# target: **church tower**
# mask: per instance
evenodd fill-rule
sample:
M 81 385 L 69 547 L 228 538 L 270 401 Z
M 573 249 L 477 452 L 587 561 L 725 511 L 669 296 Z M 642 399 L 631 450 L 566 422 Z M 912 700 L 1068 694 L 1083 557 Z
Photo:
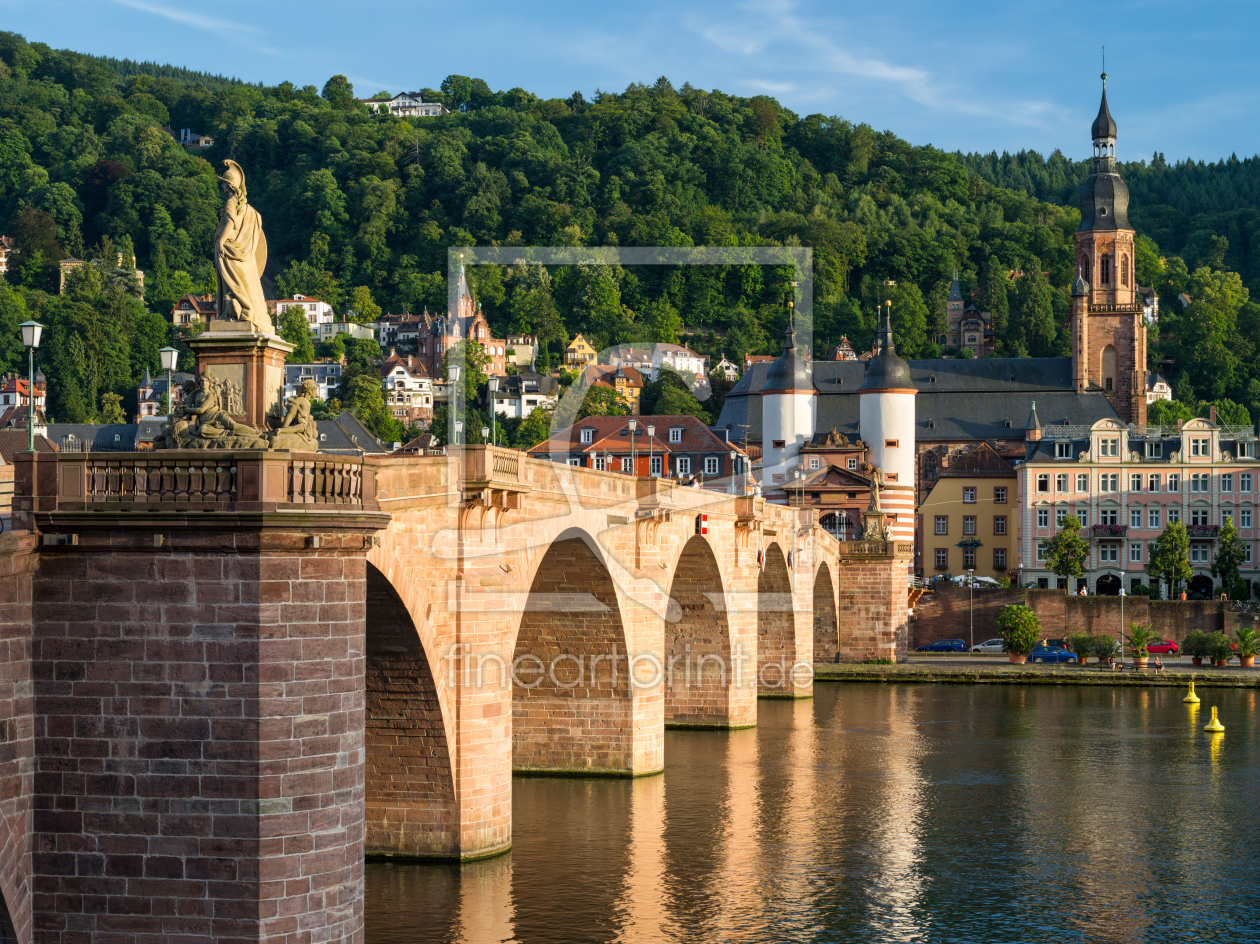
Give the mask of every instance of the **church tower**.
M 1146 420 L 1146 340 L 1142 301 L 1137 295 L 1134 262 L 1134 231 L 1127 218 L 1129 191 L 1117 172 L 1114 151 L 1117 127 L 1108 109 L 1104 74 L 1100 109 L 1092 127 L 1093 159 L 1091 173 L 1080 189 L 1081 222 L 1075 234 L 1075 260 L 1079 276 L 1073 287 L 1071 313 L 1075 387 L 1078 392 L 1104 391 L 1122 421 L 1144 427 Z

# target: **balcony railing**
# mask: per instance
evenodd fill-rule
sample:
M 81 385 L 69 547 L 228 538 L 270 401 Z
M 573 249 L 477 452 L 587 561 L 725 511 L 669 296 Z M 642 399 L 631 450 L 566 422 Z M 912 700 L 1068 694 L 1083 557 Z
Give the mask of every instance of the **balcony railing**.
M 1189 537 L 1198 538 L 1215 538 L 1219 537 L 1219 526 L 1215 525 L 1196 525 L 1190 524 L 1186 526 L 1186 530 Z
M 1122 537 L 1127 534 L 1128 525 L 1118 524 L 1097 524 L 1092 526 L 1091 532 L 1094 537 Z

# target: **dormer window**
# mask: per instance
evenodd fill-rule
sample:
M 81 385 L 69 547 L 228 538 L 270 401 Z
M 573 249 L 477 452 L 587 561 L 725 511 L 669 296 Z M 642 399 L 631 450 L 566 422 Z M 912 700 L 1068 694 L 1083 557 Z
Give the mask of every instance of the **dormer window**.
M 1069 441 L 1065 442 L 1055 442 L 1055 457 L 1058 459 L 1071 459 L 1071 453 L 1072 443 Z
M 669 443 L 674 444 L 681 443 L 682 441 L 683 427 L 671 427 L 669 431 Z
M 580 440 L 582 444 L 589 444 L 593 443 L 594 429 L 592 428 L 583 428 L 580 434 L 581 438 Z

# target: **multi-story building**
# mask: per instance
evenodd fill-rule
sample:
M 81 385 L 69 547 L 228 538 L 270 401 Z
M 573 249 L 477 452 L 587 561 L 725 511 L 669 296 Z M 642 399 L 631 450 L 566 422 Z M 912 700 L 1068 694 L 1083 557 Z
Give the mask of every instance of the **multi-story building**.
M 361 323 L 340 321 L 322 323 L 312 329 L 315 341 L 320 343 L 332 341 L 337 335 L 345 335 L 350 338 L 366 340 L 376 338 L 377 325 L 373 323 Z
M 7 274 L 10 268 L 14 263 L 13 259 L 17 254 L 16 243 L 12 237 L 0 236 L 0 275 Z
M 746 492 L 747 454 L 729 441 L 724 431 L 711 429 L 694 416 L 673 416 L 589 417 L 570 427 L 553 432 L 550 438 L 529 450 L 529 455 L 574 466 L 632 474 L 642 477 L 666 477 L 695 482 L 717 490 Z M 631 437 L 630 421 L 634 421 L 636 427 Z
M 565 354 L 565 363 L 567 367 L 572 368 L 594 363 L 598 353 L 580 332 L 567 346 Z
M 533 369 L 534 359 L 538 353 L 538 341 L 533 335 L 509 335 L 506 341 L 506 364 L 513 366 L 518 370 Z
M 550 375 L 529 371 L 524 371 L 501 379 L 498 390 L 493 393 L 496 415 L 505 418 L 525 418 L 538 409 L 550 409 L 555 407 L 559 393 L 558 381 Z
M 200 296 L 192 294 L 186 294 L 176 302 L 171 312 L 172 324 L 179 326 L 187 326 L 192 324 L 211 320 L 215 317 L 217 310 L 217 298 L 211 295 Z
M 331 324 L 335 321 L 335 315 L 331 305 L 317 298 L 296 294 L 291 298 L 275 300 L 274 305 L 277 321 L 290 309 L 297 309 L 303 314 L 311 327 L 312 332 L 318 336 L 320 325 Z
M 693 351 L 688 346 L 669 343 L 656 343 L 653 348 L 650 378 L 655 380 L 662 367 L 669 367 L 685 377 L 693 374 L 697 380 L 706 378 L 708 358 Z
M 30 408 L 30 384 L 28 380 L 12 373 L 0 377 L 0 414 L 18 416 L 24 424 Z M 35 406 L 37 417 L 43 417 L 45 408 L 47 383 L 42 369 L 37 369 L 35 376 Z
M 1157 372 L 1152 371 L 1147 374 L 1147 384 L 1146 401 L 1148 405 L 1158 400 L 1173 400 L 1171 385 L 1167 379 Z
M 421 92 L 402 92 L 389 99 L 359 99 L 360 102 L 377 111 L 384 111 L 397 117 L 434 117 L 450 113 L 442 103 L 424 102 Z
M 153 377 L 147 367 L 144 378 L 137 390 L 137 422 L 144 418 L 167 415 L 162 401 L 167 389 L 167 375 L 162 371 L 157 377 Z M 191 373 L 181 372 L 173 372 L 171 376 L 171 409 L 184 399 L 183 383 L 195 379 Z
M 285 398 L 297 395 L 299 386 L 306 380 L 314 381 L 319 390 L 318 397 L 326 401 L 335 396 L 337 386 L 343 371 L 343 365 L 335 360 L 312 363 L 290 363 L 284 365 L 285 377 Z
M 447 353 L 461 341 L 476 340 L 489 358 L 485 369 L 490 376 L 502 376 L 506 374 L 506 340 L 492 337 L 490 325 L 480 305 L 474 302 L 461 262 L 456 288 L 456 310 L 454 316 L 447 314 L 431 317 L 426 310 L 423 316 L 425 323 L 417 341 L 417 352 L 431 378 L 442 377 Z M 403 337 L 400 330 L 399 341 Z
M 385 393 L 386 407 L 395 418 L 409 425 L 414 424 L 426 425 L 431 421 L 434 406 L 432 381 L 424 364 L 415 356 L 400 356 L 392 348 L 380 368 Z
M 382 347 L 413 346 L 417 342 L 425 324 L 426 315 L 413 314 L 409 312 L 382 315 L 379 322 L 379 340 Z
M 1177 427 L 1133 427 L 1114 419 L 1103 419 L 1087 427 L 1040 425 L 1033 411 L 1025 460 L 1017 468 L 1021 582 L 1107 594 L 1153 582 L 1146 572 L 1151 546 L 1170 521 L 1182 521 L 1190 533 L 1191 592 L 1209 595 L 1219 591 L 1210 573 L 1222 526 L 1229 519 L 1238 529 L 1246 553 L 1242 572 L 1251 592 L 1257 577 L 1257 500 L 1260 496 L 1260 464 L 1257 460 L 1257 429 L 1225 426 L 1208 419 L 1193 419 Z M 1050 572 L 1044 558 L 1044 544 L 1060 530 L 1067 515 L 1076 515 L 1091 543 L 1086 575 L 1070 583 Z
M 1017 532 L 1016 471 L 989 443 L 979 443 L 956 457 L 951 457 L 917 510 L 917 544 L 924 548 L 924 573 L 960 573 L 971 569 L 978 575 L 1000 580 L 1016 569 Z
M 584 386 L 614 389 L 624 401 L 632 414 L 638 414 L 644 382 L 642 374 L 635 368 L 618 366 L 590 364 L 584 369 L 578 381 Z

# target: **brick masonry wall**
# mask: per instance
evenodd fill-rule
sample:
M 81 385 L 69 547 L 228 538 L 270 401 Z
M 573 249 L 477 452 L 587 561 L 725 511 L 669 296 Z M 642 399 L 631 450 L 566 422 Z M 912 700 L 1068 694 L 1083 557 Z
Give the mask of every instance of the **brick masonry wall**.
M 457 856 L 459 828 L 449 748 L 431 669 L 410 616 L 397 593 L 375 567 L 367 566 L 367 623 L 365 813 L 365 842 L 367 854 Z
M 1083 631 L 1098 635 L 1106 633 L 1118 638 L 1129 622 L 1150 623 L 1154 633 L 1180 643 L 1193 628 L 1206 632 L 1233 631 L 1243 623 L 1252 621 L 1250 614 L 1236 614 L 1220 601 L 1152 601 L 1140 596 L 1129 596 L 1124 599 L 1122 622 L 1121 597 L 1091 595 L 1083 597 L 1060 590 L 990 590 L 975 590 L 975 639 L 977 643 L 997 635 L 996 618 L 1001 608 L 1009 604 L 1023 604 L 1033 608 L 1041 622 L 1046 638 L 1064 638 L 1068 633 Z M 969 594 L 966 589 L 953 588 L 923 595 L 916 607 L 911 628 L 911 648 L 942 638 L 969 639 Z
M 513 661 L 520 660 L 513 692 L 512 723 L 513 767 L 519 769 L 633 773 L 633 726 L 627 658 L 629 653 L 617 595 L 606 569 L 582 539 L 572 538 L 551 544 L 534 578 L 528 607 L 522 616 Z
M 791 672 L 796 659 L 796 636 L 792 589 L 785 557 L 777 543 L 772 543 L 765 549 L 765 557 L 758 583 L 758 693 L 760 697 L 790 695 L 793 690 Z
M 900 559 L 868 559 L 839 565 L 838 617 L 841 661 L 860 662 L 869 659 L 904 659 L 908 637 L 908 599 L 905 561 Z
M 828 565 L 823 563 L 816 574 L 813 596 L 813 662 L 835 662 L 839 649 L 838 626 L 834 587 Z
M 665 621 L 665 723 L 720 726 L 730 725 L 729 695 L 732 683 L 732 653 L 718 565 L 709 544 L 700 536 L 694 536 L 686 544 L 676 567 L 670 590 L 670 601 Z
M 30 672 L 32 572 L 37 560 L 33 535 L 8 533 L 0 537 L 0 898 L 0 937 L 12 934 L 20 944 L 30 944 L 32 932 L 32 798 L 34 787 L 34 747 L 33 690 Z
M 197 550 L 196 546 L 223 544 L 224 536 L 175 535 L 172 550 L 44 549 L 34 589 L 33 667 L 36 707 L 35 914 L 36 941 L 63 944 L 84 940 L 277 941 L 362 941 L 364 576 L 361 535 L 326 541 L 358 542 L 360 551 L 304 550 L 305 538 L 294 534 L 292 551 L 259 550 L 257 534 L 225 537 L 254 548 Z

